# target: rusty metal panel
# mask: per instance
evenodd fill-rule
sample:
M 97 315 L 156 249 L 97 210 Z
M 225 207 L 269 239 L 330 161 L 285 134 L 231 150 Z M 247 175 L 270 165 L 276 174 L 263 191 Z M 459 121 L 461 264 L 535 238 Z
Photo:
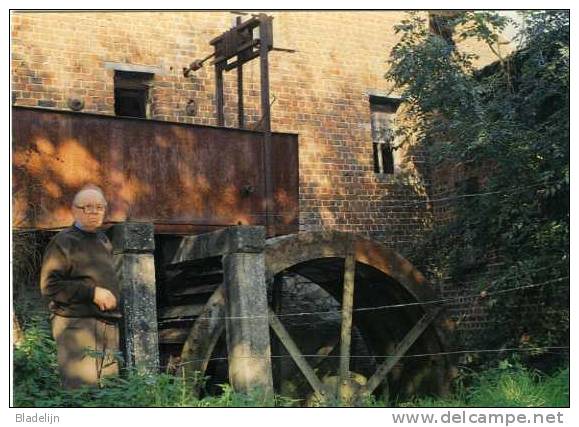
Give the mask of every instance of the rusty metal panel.
M 269 234 L 274 235 L 289 234 L 293 232 L 297 232 L 299 228 L 299 205 L 297 200 L 299 184 L 299 165 L 297 135 L 278 134 L 272 133 L 271 149 L 273 204 L 270 219 L 271 228 Z
M 154 222 L 158 231 L 164 233 L 181 233 L 239 224 L 265 224 L 263 134 L 259 132 L 204 126 L 27 108 L 12 107 L 13 164 L 13 226 L 22 229 L 56 229 L 68 226 L 73 222 L 69 207 L 74 194 L 82 185 L 91 182 L 102 187 L 109 201 L 108 223 L 129 220 Z M 276 225 L 282 233 L 296 232 L 298 223 L 298 182 L 297 135 L 273 134 L 272 177 L 275 199 L 269 222 Z

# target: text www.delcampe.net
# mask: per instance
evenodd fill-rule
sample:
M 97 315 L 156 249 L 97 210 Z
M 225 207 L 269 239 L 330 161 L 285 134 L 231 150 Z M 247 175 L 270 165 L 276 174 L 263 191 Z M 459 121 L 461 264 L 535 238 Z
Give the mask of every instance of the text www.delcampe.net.
M 531 414 L 525 413 L 486 413 L 468 412 L 464 411 L 448 411 L 441 413 L 392 413 L 392 419 L 395 424 L 464 424 L 468 423 L 477 424 L 497 424 L 507 426 L 518 424 L 563 424 L 563 413 L 559 412 L 555 413 L 535 413 Z

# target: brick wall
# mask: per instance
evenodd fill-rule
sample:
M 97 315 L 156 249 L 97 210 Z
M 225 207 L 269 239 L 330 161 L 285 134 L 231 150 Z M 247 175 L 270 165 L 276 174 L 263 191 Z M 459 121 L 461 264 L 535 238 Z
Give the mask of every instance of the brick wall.
M 370 123 L 369 92 L 387 93 L 390 88 L 384 79 L 389 51 L 397 41 L 393 26 L 403 18 L 403 12 L 274 12 L 274 44 L 279 47 L 295 49 L 296 53 L 271 52 L 270 57 L 270 73 L 273 131 L 299 133 L 300 167 L 300 230 L 331 228 L 364 233 L 402 251 L 416 240 L 432 220 L 426 204 L 412 202 L 422 201 L 429 190 L 426 159 L 421 147 L 410 148 L 402 156 L 402 176 L 394 177 L 374 174 Z M 151 119 L 215 125 L 214 80 L 212 67 L 208 65 L 185 79 L 182 73 L 183 67 L 213 51 L 208 42 L 231 26 L 235 15 L 225 12 L 147 12 L 21 13 L 11 15 L 12 47 L 12 97 L 14 105 L 34 106 L 67 110 L 68 98 L 82 98 L 85 104 L 83 111 L 114 115 L 114 72 L 110 63 L 150 66 L 158 70 L 153 78 Z M 259 62 L 255 60 L 244 68 L 246 120 L 248 127 L 255 126 L 259 119 Z M 236 83 L 235 71 L 225 75 L 225 126 L 237 126 Z M 185 108 L 190 99 L 196 104 L 196 115 L 187 115 Z M 482 63 L 491 59 L 490 53 L 482 51 Z

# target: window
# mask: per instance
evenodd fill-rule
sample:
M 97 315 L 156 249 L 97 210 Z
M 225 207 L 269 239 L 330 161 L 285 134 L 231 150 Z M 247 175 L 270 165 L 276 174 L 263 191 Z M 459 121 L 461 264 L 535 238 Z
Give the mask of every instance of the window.
M 149 73 L 126 71 L 120 71 L 116 70 L 114 79 L 115 113 L 118 116 L 135 117 L 145 118 L 150 117 L 150 87 L 152 79 L 154 75 Z
M 394 118 L 399 105 L 400 101 L 396 99 L 370 95 L 371 125 L 373 145 L 374 165 L 374 172 L 381 174 L 395 174 L 398 165 L 396 161 L 398 157 L 395 153 L 397 149 L 394 123 Z

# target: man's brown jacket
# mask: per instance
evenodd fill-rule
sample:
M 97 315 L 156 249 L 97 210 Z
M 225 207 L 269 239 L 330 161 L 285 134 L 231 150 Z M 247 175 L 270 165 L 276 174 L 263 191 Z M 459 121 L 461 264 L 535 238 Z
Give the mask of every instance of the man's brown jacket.
M 118 308 L 112 311 L 102 311 L 93 302 L 95 286 L 99 286 L 110 290 L 120 302 L 119 288 L 112 257 L 112 246 L 105 234 L 99 231 L 93 233 L 81 230 L 75 225 L 58 233 L 51 241 L 47 247 L 44 255 L 40 283 L 42 294 L 50 299 L 49 308 L 53 313 L 66 317 L 81 317 L 116 318 L 122 317 Z

